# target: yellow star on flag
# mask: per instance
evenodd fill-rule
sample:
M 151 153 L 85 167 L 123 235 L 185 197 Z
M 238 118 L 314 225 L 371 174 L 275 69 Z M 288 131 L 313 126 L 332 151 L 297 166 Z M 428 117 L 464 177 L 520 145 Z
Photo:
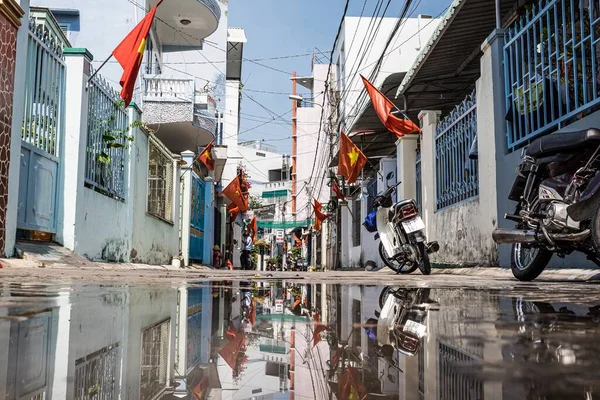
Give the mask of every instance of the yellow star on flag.
M 207 161 L 208 160 L 211 160 L 212 159 L 211 154 L 210 152 L 205 152 L 206 156 Z
M 354 166 L 358 160 L 359 154 L 354 146 L 351 151 L 352 152 L 347 153 L 348 157 L 349 157 L 351 166 Z

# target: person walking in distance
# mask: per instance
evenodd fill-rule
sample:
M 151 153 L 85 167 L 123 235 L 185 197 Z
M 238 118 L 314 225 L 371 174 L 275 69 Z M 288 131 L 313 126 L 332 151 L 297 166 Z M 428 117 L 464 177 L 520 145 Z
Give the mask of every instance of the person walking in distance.
M 241 262 L 242 270 L 251 270 L 251 252 L 253 248 L 253 241 L 249 229 L 245 229 L 243 233 L 242 240 Z

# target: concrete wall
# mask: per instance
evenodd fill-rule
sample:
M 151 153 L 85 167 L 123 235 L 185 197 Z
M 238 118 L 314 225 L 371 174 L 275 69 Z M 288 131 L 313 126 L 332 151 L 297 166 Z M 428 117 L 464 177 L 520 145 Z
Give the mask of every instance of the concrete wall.
M 133 215 L 132 240 L 130 250 L 132 262 L 139 262 L 151 264 L 165 264 L 170 263 L 172 257 L 179 255 L 179 247 L 180 195 L 180 168 L 177 164 L 177 160 L 173 160 L 173 185 L 172 222 L 162 220 L 147 213 L 148 183 L 149 136 L 140 131 L 136 136 L 135 144 L 132 150 L 135 161 L 135 172 L 134 179 L 131 183 L 131 188 L 129 201 L 133 201 Z M 153 138 L 155 143 L 160 143 L 157 138 Z

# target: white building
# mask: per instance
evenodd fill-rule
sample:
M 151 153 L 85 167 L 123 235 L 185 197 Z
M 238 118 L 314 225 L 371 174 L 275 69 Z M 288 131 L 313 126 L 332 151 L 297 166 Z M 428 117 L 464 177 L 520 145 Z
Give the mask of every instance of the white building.
M 88 258 L 122 262 L 168 263 L 182 254 L 184 261 L 195 260 L 210 264 L 212 245 L 223 241 L 219 235 L 212 235 L 219 204 L 214 192 L 225 165 L 226 151 L 221 145 L 224 136 L 221 122 L 237 121 L 239 96 L 229 105 L 227 96 L 231 64 L 241 71 L 241 45 L 237 46 L 239 62 L 227 63 L 237 55 L 227 49 L 233 44 L 246 41 L 243 30 L 237 29 L 234 39 L 227 29 L 227 2 L 214 0 L 186 0 L 160 6 L 150 33 L 134 94 L 135 105 L 123 111 L 117 96 L 122 68 L 115 60 L 110 60 L 95 74 L 117 45 L 158 1 L 152 0 L 143 3 L 117 1 L 82 3 L 69 0 L 35 0 L 36 9 L 31 14 L 37 25 L 22 24 L 18 32 L 11 156 L 6 231 L 6 254 L 11 255 L 16 237 L 44 236 Z M 215 171 L 209 173 L 194 157 L 216 137 Z M 56 97 L 35 98 L 37 81 L 43 82 L 45 93 L 55 93 Z M 30 20 L 29 1 L 21 0 L 21 6 L 25 11 L 24 21 Z M 37 128 L 36 121 L 47 117 L 52 123 Z M 43 68 L 36 68 L 35 56 L 44 63 Z M 181 162 L 181 153 L 193 156 Z

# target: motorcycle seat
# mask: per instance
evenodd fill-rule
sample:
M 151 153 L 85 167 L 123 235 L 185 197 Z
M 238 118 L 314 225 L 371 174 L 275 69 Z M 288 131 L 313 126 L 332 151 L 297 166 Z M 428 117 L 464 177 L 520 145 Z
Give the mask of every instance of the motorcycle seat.
M 526 153 L 528 156 L 537 157 L 541 155 L 547 155 L 564 151 L 573 150 L 586 145 L 596 145 L 600 144 L 600 130 L 593 128 L 584 130 L 571 132 L 566 132 L 554 133 L 534 140 L 527 149 Z

